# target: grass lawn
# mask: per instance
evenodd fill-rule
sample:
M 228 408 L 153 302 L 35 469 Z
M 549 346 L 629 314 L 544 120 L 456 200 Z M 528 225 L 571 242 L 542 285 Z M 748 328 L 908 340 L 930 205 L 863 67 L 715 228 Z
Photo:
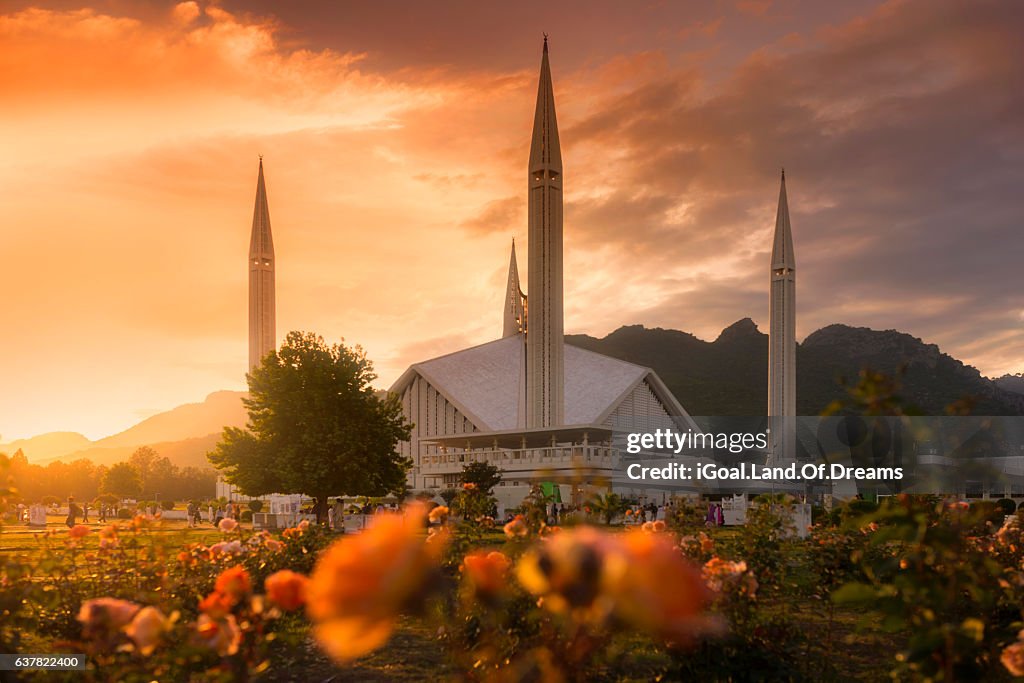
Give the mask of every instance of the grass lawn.
M 41 547 L 41 538 L 47 532 L 66 532 L 68 528 L 65 524 L 63 516 L 48 515 L 46 528 L 17 525 L 5 525 L 0 532 L 0 553 L 17 559 L 20 554 L 37 552 Z M 185 544 L 198 542 L 209 543 L 220 539 L 222 535 L 213 525 L 202 524 L 197 528 L 188 529 L 186 520 L 165 520 L 159 528 L 155 528 L 153 533 L 164 535 L 169 539 Z M 83 547 L 95 547 L 97 543 L 95 532 L 110 524 L 117 523 L 125 525 L 130 521 L 112 519 L 104 523 L 92 520 L 84 526 L 89 527 L 93 533 L 86 537 Z

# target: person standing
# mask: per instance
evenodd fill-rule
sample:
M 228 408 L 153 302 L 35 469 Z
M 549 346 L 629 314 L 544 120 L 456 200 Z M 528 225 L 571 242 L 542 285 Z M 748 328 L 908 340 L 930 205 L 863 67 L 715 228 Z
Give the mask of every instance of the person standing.
M 86 501 L 83 505 L 83 523 L 89 523 L 89 506 Z
M 73 496 L 68 496 L 68 515 L 65 523 L 70 528 L 75 526 L 77 522 L 77 514 L 78 510 L 74 500 Z
M 333 518 L 332 529 L 337 530 L 344 531 L 344 505 L 341 498 L 336 498 L 333 506 L 331 510 L 333 514 Z
M 214 507 L 212 503 L 211 502 L 208 506 L 208 520 L 212 525 L 214 522 Z

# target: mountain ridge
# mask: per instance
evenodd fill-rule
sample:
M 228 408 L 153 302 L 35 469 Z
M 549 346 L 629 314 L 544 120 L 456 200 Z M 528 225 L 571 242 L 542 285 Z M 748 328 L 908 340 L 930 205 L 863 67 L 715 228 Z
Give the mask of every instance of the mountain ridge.
M 846 396 L 838 380 L 855 381 L 858 371 L 865 366 L 892 375 L 901 371 L 904 398 L 927 414 L 943 414 L 944 407 L 968 394 L 976 398 L 974 414 L 1024 415 L 1024 374 L 1008 375 L 993 380 L 921 339 L 900 331 L 832 324 L 810 333 L 797 347 L 797 410 L 802 415 L 816 415 L 832 401 Z M 728 326 L 712 341 L 705 341 L 686 331 L 626 324 L 601 338 L 584 335 L 566 335 L 566 343 L 654 369 L 688 412 L 694 415 L 764 415 L 767 409 L 767 337 L 751 318 L 743 318 Z M 202 402 L 188 403 L 152 416 L 119 433 L 94 441 L 74 432 L 52 432 L 0 445 L 0 451 L 10 454 L 22 449 L 31 462 L 42 464 L 88 458 L 101 465 L 126 459 L 134 449 L 148 444 L 180 466 L 208 466 L 205 455 L 216 444 L 224 426 L 244 427 L 248 418 L 241 400 L 247 393 L 223 390 L 209 393 Z
M 901 374 L 902 393 L 907 403 L 928 414 L 943 415 L 945 407 L 969 395 L 975 400 L 973 413 L 980 415 L 1024 415 L 1024 393 L 1015 393 L 975 369 L 946 354 L 937 346 L 900 331 L 832 324 L 813 332 L 797 345 L 797 414 L 817 415 L 834 400 L 845 398 L 846 392 L 841 382 L 854 383 L 861 368 L 870 368 L 891 375 Z M 587 335 L 566 335 L 567 343 L 654 369 L 688 412 L 694 415 L 765 415 L 767 410 L 767 372 L 768 338 L 750 318 L 743 318 L 724 329 L 714 341 L 704 341 L 689 333 L 639 325 L 622 326 L 600 339 Z

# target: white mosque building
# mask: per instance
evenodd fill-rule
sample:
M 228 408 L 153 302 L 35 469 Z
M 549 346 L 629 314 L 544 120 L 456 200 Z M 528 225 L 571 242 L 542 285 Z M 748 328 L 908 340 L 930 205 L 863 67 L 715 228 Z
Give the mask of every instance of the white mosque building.
M 493 341 L 411 365 L 388 390 L 400 396 L 405 417 L 413 426 L 410 440 L 399 445 L 400 452 L 412 461 L 408 484 L 415 491 L 436 492 L 459 485 L 463 466 L 473 462 L 489 462 L 503 470 L 503 481 L 494 494 L 505 508 L 518 505 L 534 486 L 541 485 L 566 503 L 578 504 L 594 493 L 613 489 L 629 497 L 660 502 L 679 486 L 639 489 L 618 474 L 622 453 L 612 441 L 616 426 L 647 431 L 671 425 L 697 430 L 685 409 L 652 369 L 572 346 L 564 341 L 563 300 L 563 173 L 547 42 L 545 37 L 528 168 L 528 296 L 521 291 L 514 241 L 503 305 L 503 336 Z M 769 416 L 795 416 L 795 277 L 792 244 L 783 176 L 771 265 Z M 275 347 L 274 249 L 261 159 L 249 254 L 249 368 Z M 789 439 L 772 447 L 777 456 L 793 457 Z
M 438 490 L 458 485 L 463 467 L 470 462 L 490 462 L 503 470 L 503 482 L 494 494 L 505 505 L 517 505 L 535 485 L 547 482 L 550 492 L 556 484 L 564 502 L 579 502 L 596 490 L 605 490 L 615 476 L 620 454 L 612 445 L 613 425 L 627 423 L 637 428 L 665 426 L 665 421 L 689 416 L 653 370 L 564 343 L 563 302 L 563 172 L 547 43 L 545 38 L 528 169 L 528 297 L 521 291 L 513 242 L 504 308 L 502 337 L 494 341 L 411 365 L 389 390 L 400 395 L 405 416 L 414 426 L 410 440 L 400 445 L 401 453 L 413 461 L 409 484 L 416 490 Z

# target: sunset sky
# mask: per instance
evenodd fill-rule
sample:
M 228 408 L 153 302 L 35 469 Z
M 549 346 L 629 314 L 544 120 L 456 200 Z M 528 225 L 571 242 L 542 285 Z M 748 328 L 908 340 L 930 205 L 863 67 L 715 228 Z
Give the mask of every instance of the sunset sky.
M 769 249 L 781 166 L 785 165 L 797 260 L 798 339 L 832 322 L 911 332 L 991 376 L 1024 371 L 1024 36 L 1024 3 L 914 0 L 890 3 L 765 0 L 696 3 L 550 2 L 183 2 L 112 0 L 83 8 L 79 2 L 0 4 L 0 442 L 58 429 L 102 438 L 151 414 L 223 389 L 243 389 L 247 357 L 247 254 L 259 153 L 263 155 L 277 258 L 277 337 L 298 328 L 365 346 L 386 388 L 409 363 L 499 337 L 509 243 L 516 236 L 522 268 L 526 263 L 526 165 L 543 31 L 549 33 L 564 165 L 566 331 L 602 336 L 626 323 L 682 329 L 709 340 L 738 318 L 750 317 L 766 330 Z

